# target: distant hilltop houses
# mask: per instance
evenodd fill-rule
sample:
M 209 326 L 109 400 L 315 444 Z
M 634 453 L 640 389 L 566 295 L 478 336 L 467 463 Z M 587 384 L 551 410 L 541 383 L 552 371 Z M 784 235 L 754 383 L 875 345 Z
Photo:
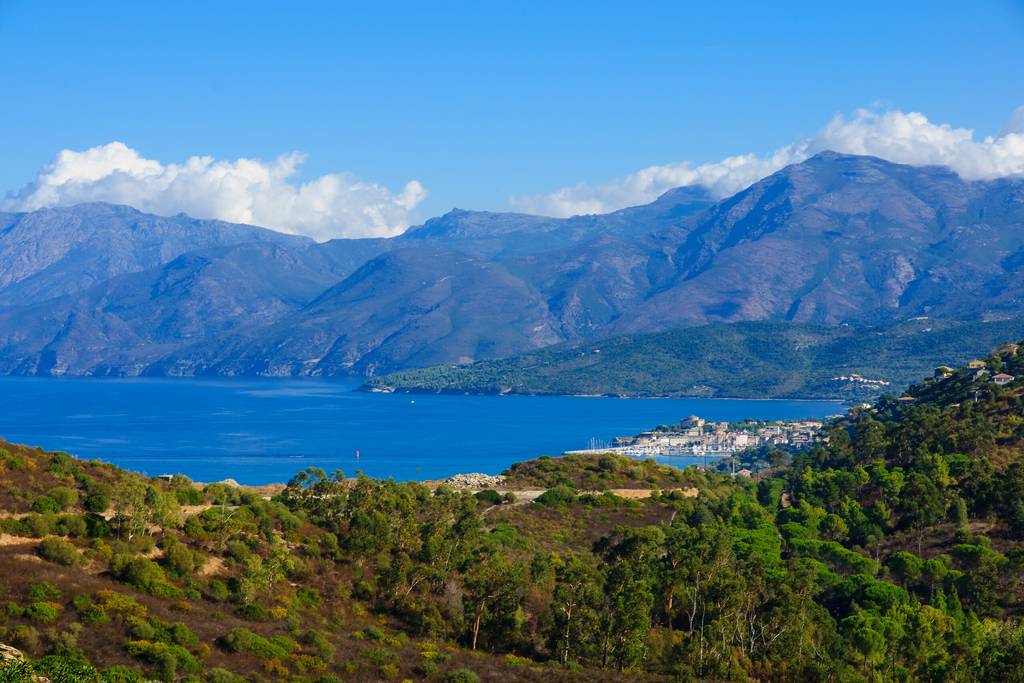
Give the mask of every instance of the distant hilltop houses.
M 832 377 L 832 381 L 837 381 L 860 384 L 868 386 L 889 386 L 891 382 L 881 379 L 876 379 L 866 378 L 859 374 L 854 373 L 849 375 L 844 375 Z
M 1006 386 L 1019 378 L 1002 370 L 1020 353 L 1021 345 L 1013 343 L 1002 344 L 988 359 L 971 359 L 958 368 L 946 365 L 940 365 L 934 369 L 933 376 L 924 383 L 939 382 L 957 378 L 961 378 L 974 383 L 973 396 L 976 401 L 984 385 Z M 874 410 L 873 404 L 864 402 L 853 405 L 847 411 L 851 414 Z M 915 400 L 914 396 L 905 393 L 895 399 L 897 404 L 904 405 L 912 404 Z M 954 403 L 951 407 L 959 407 L 960 403 Z M 833 379 L 848 379 L 845 377 Z
M 987 377 L 993 384 L 1002 386 L 1016 380 L 1015 376 L 1001 371 L 991 374 L 990 362 L 982 359 L 973 359 L 964 364 L 963 370 L 967 376 L 974 380 L 981 380 Z M 1010 343 L 1000 346 L 997 350 L 996 355 L 1001 366 L 1003 357 L 1012 357 L 1017 355 L 1020 349 L 1019 345 L 1015 343 Z M 948 366 L 939 366 L 934 372 L 934 380 L 941 381 L 954 377 L 956 370 Z
M 962 371 L 964 376 L 976 381 L 986 380 L 997 386 L 1001 386 L 1011 383 L 1017 378 L 1013 375 L 1002 371 L 1003 360 L 1017 355 L 1021 347 L 1016 343 L 1007 343 L 999 347 L 990 359 L 972 359 L 959 368 L 947 365 L 941 365 L 935 368 L 931 381 L 939 382 L 952 378 L 957 375 L 958 371 Z M 890 381 L 868 378 L 856 373 L 851 374 L 832 377 L 832 381 L 850 383 L 865 386 L 882 387 L 891 385 Z M 903 395 L 896 400 L 902 403 L 908 403 L 914 400 L 912 396 Z M 861 409 L 859 405 L 853 409 Z
M 988 360 L 980 359 L 973 359 L 967 362 L 960 368 L 942 365 L 935 368 L 931 381 L 938 382 L 946 381 L 959 375 L 973 382 L 988 382 L 997 386 L 1003 386 L 1015 381 L 1017 377 L 1001 370 L 1005 361 L 1017 356 L 1021 347 L 1016 343 L 1008 343 L 999 347 L 993 355 Z M 914 397 L 904 394 L 896 400 L 901 403 L 909 403 L 914 401 Z

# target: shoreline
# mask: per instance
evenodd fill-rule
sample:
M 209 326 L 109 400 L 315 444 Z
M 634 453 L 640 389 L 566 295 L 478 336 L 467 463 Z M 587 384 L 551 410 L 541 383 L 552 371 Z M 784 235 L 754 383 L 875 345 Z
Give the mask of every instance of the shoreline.
M 90 375 L 84 374 L 54 375 L 0 374 L 0 379 L 46 381 L 51 380 L 66 381 L 129 382 L 133 381 L 148 382 L 240 382 L 251 381 L 283 382 L 289 381 L 348 385 L 348 391 L 355 393 L 417 395 L 428 396 L 523 397 L 578 398 L 647 400 L 774 401 L 825 402 L 844 404 L 867 401 L 870 397 L 856 398 L 829 395 L 819 396 L 775 396 L 767 397 L 732 395 L 728 396 L 693 394 L 646 394 L 614 393 L 592 394 L 522 391 L 450 390 L 432 390 L 394 387 L 380 388 L 367 385 L 365 376 L 355 375 L 159 375 L 133 374 Z
M 361 393 L 433 396 L 465 396 L 501 398 L 506 397 L 545 397 L 644 400 L 701 400 L 724 401 L 759 401 L 820 402 L 844 404 L 866 401 L 869 399 L 829 396 L 818 397 L 810 396 L 791 397 L 787 396 L 759 397 L 733 396 L 711 396 L 692 394 L 660 394 L 656 395 L 640 394 L 577 394 L 509 391 L 478 391 L 434 390 L 399 388 L 375 388 L 364 384 L 352 390 Z
M 284 382 L 288 381 L 348 385 L 348 392 L 357 393 L 394 394 L 428 396 L 473 396 L 488 397 L 523 396 L 543 398 L 610 398 L 636 400 L 775 400 L 838 403 L 861 402 L 869 397 L 858 398 L 828 395 L 820 396 L 710 396 L 703 394 L 644 394 L 622 393 L 565 393 L 534 391 L 474 391 L 414 389 L 389 387 L 385 388 L 371 387 L 366 382 L 367 378 L 355 375 L 131 375 L 0 375 L 0 379 L 46 381 L 51 380 L 85 382 L 161 382 L 173 383 L 178 381 L 193 382 Z

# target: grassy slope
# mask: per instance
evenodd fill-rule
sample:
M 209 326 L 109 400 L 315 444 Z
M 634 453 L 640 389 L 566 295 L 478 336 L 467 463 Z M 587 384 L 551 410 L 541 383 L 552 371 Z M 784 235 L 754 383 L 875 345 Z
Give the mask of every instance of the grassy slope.
M 832 381 L 832 377 L 854 373 L 891 382 L 893 392 L 929 373 L 936 365 L 960 363 L 991 348 L 1003 339 L 1024 337 L 1024 319 L 983 323 L 971 323 L 915 319 L 884 328 L 827 327 L 790 323 L 748 323 L 706 326 L 646 335 L 629 335 L 591 342 L 558 346 L 504 359 L 483 361 L 465 366 L 448 365 L 398 372 L 369 380 L 368 389 L 390 387 L 403 392 L 490 393 L 809 398 L 852 398 L 877 394 L 878 390 Z
M 334 561 L 321 544 L 324 531 L 283 511 L 270 509 L 263 490 L 231 487 L 232 505 L 216 505 L 208 489 L 198 504 L 171 502 L 168 520 L 151 523 L 148 534 L 130 543 L 111 537 L 67 536 L 60 520 L 87 517 L 83 504 L 90 491 L 116 489 L 127 480 L 140 481 L 172 500 L 177 487 L 165 481 L 144 478 L 98 461 L 86 461 L 0 440 L 0 642 L 17 646 L 30 658 L 40 658 L 60 642 L 82 650 L 97 669 L 124 666 L 162 680 L 159 663 L 130 653 L 128 643 L 139 638 L 137 621 L 184 625 L 198 640 L 186 648 L 200 663 L 204 672 L 219 668 L 254 681 L 288 680 L 315 681 L 324 673 L 355 681 L 445 679 L 451 671 L 471 669 L 483 680 L 540 681 L 567 676 L 538 662 L 473 651 L 454 642 L 410 636 L 408 624 L 375 610 L 372 599 L 352 595 L 363 569 L 361 562 Z M 573 508 L 554 511 L 528 505 L 497 510 L 485 528 L 514 530 L 518 537 L 506 550 L 528 562 L 542 537 L 562 549 L 584 547 L 611 528 L 661 522 L 671 515 L 671 506 L 653 502 L 614 509 Z M 242 614 L 235 600 L 215 595 L 214 582 L 231 585 L 245 574 L 245 561 L 238 558 L 239 541 L 257 557 L 268 557 L 268 529 L 281 536 L 302 567 L 257 601 L 267 607 L 277 604 L 282 613 L 274 616 Z M 150 559 L 165 569 L 167 584 L 182 595 L 163 597 L 114 577 L 108 565 L 111 553 Z M 244 628 L 266 638 L 292 638 L 300 648 L 284 660 L 231 651 L 223 637 L 234 628 Z M 242 522 L 227 543 L 189 531 L 188 521 L 226 513 L 248 518 L 250 509 L 260 511 L 261 524 Z M 637 467 L 626 458 L 615 458 L 615 468 L 601 479 L 610 486 L 647 483 L 652 474 L 664 478 L 666 468 Z M 45 582 L 55 585 L 61 593 L 49 601 L 59 606 L 59 617 L 48 623 L 17 611 L 32 604 L 31 587 Z M 173 572 L 162 547 L 172 538 L 205 559 L 192 576 Z M 41 559 L 39 547 L 44 537 L 65 537 L 80 554 L 76 564 L 69 566 Z M 80 500 L 58 513 L 36 514 L 32 502 L 59 487 L 74 490 Z M 549 465 L 526 466 L 515 474 L 515 484 L 534 488 L 545 483 Z M 649 677 L 593 670 L 572 677 L 596 682 Z M 102 621 L 90 621 L 74 601 L 87 597 L 104 608 Z M 595 463 L 576 461 L 558 470 L 573 480 L 584 471 L 598 472 Z M 32 523 L 18 528 L 18 520 L 44 521 L 51 525 L 50 532 L 34 533 Z M 325 636 L 328 646 L 311 644 L 302 635 L 316 631 Z M 138 619 L 111 606 L 127 598 Z M 436 661 L 438 672 L 425 677 L 422 668 L 426 660 Z M 316 602 L 301 604 L 303 591 L 316 591 Z M 113 518 L 113 506 L 101 516 Z M 549 538 L 552 526 L 560 532 Z M 208 528 L 208 520 L 194 528 Z

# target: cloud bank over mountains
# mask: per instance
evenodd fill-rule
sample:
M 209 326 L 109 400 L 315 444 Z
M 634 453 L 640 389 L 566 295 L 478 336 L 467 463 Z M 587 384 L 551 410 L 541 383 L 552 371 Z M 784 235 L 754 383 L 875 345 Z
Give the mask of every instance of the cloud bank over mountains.
M 931 122 L 923 114 L 915 112 L 858 110 L 849 118 L 839 114 L 813 136 L 787 145 L 764 157 L 748 154 L 728 157 L 718 162 L 695 165 L 683 162 L 648 167 L 615 181 L 599 184 L 582 183 L 547 193 L 510 197 L 509 202 L 513 209 L 527 213 L 564 217 L 580 214 L 604 213 L 621 208 L 651 202 L 668 189 L 688 185 L 704 185 L 717 197 L 729 196 L 787 165 L 800 162 L 819 152 L 827 150 L 850 154 L 871 155 L 899 163 L 948 166 L 966 180 L 989 179 L 1024 173 L 1024 107 L 1019 107 L 999 135 L 976 140 L 972 130 Z
M 299 183 L 292 180 L 305 157 L 297 153 L 282 155 L 269 163 L 254 159 L 216 160 L 208 156 L 195 156 L 178 165 L 146 158 L 120 141 L 81 151 L 63 150 L 38 173 L 34 181 L 0 203 L 3 209 L 20 211 L 97 201 L 126 204 L 146 212 L 167 215 L 183 212 L 198 218 L 213 218 L 256 225 L 325 240 L 336 237 L 390 236 L 404 231 L 414 217 L 414 209 L 428 195 L 423 185 L 413 179 L 397 192 L 347 173 L 332 173 Z
M 417 220 L 416 209 L 428 194 L 421 182 L 413 179 L 397 192 L 349 173 L 331 173 L 301 183 L 294 178 L 306 156 L 298 153 L 284 154 L 269 162 L 253 159 L 217 160 L 209 156 L 195 156 L 179 164 L 149 159 L 120 141 L 83 150 L 62 150 L 23 190 L 0 201 L 0 210 L 19 211 L 96 201 L 126 204 L 150 213 L 170 215 L 182 212 L 198 218 L 213 218 L 257 225 L 323 240 L 339 237 L 394 236 Z M 812 136 L 784 146 L 764 157 L 749 153 L 699 165 L 683 162 L 652 166 L 611 182 L 596 184 L 584 182 L 552 192 L 509 197 L 509 204 L 515 211 L 559 217 L 607 212 L 650 202 L 669 189 L 689 185 L 704 185 L 717 197 L 729 196 L 780 169 L 825 150 L 877 156 L 898 163 L 948 166 L 967 180 L 994 178 L 1024 173 L 1024 105 L 1015 111 L 998 136 L 975 139 L 974 131 L 931 122 L 918 112 L 858 110 L 850 117 L 838 115 Z

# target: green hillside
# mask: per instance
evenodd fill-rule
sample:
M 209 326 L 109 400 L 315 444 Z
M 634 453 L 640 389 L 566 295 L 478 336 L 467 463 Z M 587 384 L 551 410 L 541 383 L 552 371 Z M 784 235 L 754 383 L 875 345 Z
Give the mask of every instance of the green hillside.
M 482 361 L 467 365 L 444 365 L 393 373 L 368 380 L 366 389 L 448 393 L 738 397 L 747 398 L 861 398 L 896 391 L 941 365 L 956 365 L 985 352 L 1003 339 L 1024 337 L 1024 319 L 987 322 L 969 322 L 917 319 L 883 327 L 828 327 L 779 322 L 711 325 L 652 334 L 619 336 L 595 342 L 561 345 L 504 359 Z M 854 374 L 891 383 L 887 386 L 833 379 Z
M 806 681 L 1024 681 L 1024 355 L 1009 345 L 985 357 L 987 376 L 965 368 L 910 388 L 909 395 L 856 409 L 830 425 L 828 441 L 751 480 L 612 455 L 539 459 L 510 468 L 501 491 L 468 492 L 304 470 L 285 487 L 262 490 L 152 479 L 60 454 L 0 442 L 0 682 L 23 683 L 42 675 L 62 683 L 141 683 L 148 680 L 217 683 L 378 681 L 725 680 Z

